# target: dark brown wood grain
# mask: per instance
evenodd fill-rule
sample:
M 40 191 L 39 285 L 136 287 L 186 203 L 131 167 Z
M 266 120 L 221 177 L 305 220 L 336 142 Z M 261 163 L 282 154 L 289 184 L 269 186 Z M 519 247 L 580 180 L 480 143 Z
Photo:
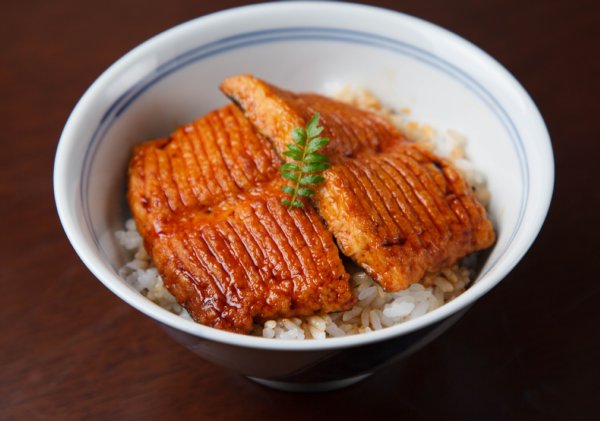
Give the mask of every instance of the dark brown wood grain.
M 296 395 L 269 390 L 205 362 L 168 338 L 153 322 L 116 298 L 88 272 L 68 243 L 56 216 L 51 183 L 54 153 L 62 127 L 79 97 L 102 71 L 131 48 L 155 34 L 191 18 L 239 4 L 235 1 L 216 2 L 147 0 L 88 2 L 69 0 L 45 1 L 3 1 L 0 6 L 2 49 L 0 71 L 0 116 L 2 123 L 0 177 L 0 419 L 162 419 L 174 416 L 213 419 L 310 419 L 319 413 L 332 418 L 397 415 L 397 419 L 598 419 L 600 412 L 596 396 L 600 390 L 600 341 L 598 337 L 600 286 L 596 264 L 600 195 L 596 162 L 600 153 L 598 126 L 600 2 L 590 0 L 538 2 L 506 1 L 378 1 L 373 3 L 431 20 L 471 40 L 498 59 L 522 82 L 538 105 L 548 125 L 555 151 L 557 178 L 551 211 L 539 238 L 519 266 L 500 285 L 473 306 L 460 322 L 422 351 L 351 388 L 323 395 Z

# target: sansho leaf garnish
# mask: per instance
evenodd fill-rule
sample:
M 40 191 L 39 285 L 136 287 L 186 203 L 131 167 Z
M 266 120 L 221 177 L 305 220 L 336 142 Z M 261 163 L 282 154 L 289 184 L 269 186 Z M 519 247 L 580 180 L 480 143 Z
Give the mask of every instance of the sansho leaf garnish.
M 329 143 L 329 139 L 325 137 L 320 137 L 323 127 L 319 126 L 320 114 L 316 112 L 304 127 L 295 127 L 291 133 L 291 137 L 294 143 L 286 144 L 287 150 L 282 154 L 295 162 L 287 162 L 280 167 L 282 177 L 294 183 L 294 185 L 286 185 L 281 187 L 282 191 L 292 196 L 291 200 L 283 199 L 281 203 L 289 208 L 296 207 L 303 207 L 303 202 L 298 197 L 308 197 L 314 194 L 314 190 L 307 186 L 318 184 L 325 180 L 319 173 L 330 167 L 329 158 L 325 155 L 316 152 Z

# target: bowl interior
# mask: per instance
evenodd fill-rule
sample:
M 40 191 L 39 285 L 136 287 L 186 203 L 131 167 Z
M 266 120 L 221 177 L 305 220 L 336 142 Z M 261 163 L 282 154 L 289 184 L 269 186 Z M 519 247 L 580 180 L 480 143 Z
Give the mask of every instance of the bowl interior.
M 144 44 L 111 67 L 88 91 L 69 120 L 57 154 L 56 191 L 61 220 L 78 253 L 99 278 L 113 289 L 136 291 L 117 277 L 117 270 L 128 258 L 115 240 L 114 232 L 122 228 L 129 212 L 125 198 L 126 170 L 132 146 L 149 139 L 166 136 L 176 128 L 226 103 L 227 99 L 217 89 L 224 77 L 240 73 L 250 73 L 287 89 L 328 93 L 346 84 L 367 88 L 388 104 L 396 108 L 410 107 L 414 120 L 427 123 L 440 131 L 455 129 L 467 138 L 467 154 L 486 178 L 492 195 L 491 212 L 498 234 L 498 239 L 476 282 L 487 284 L 457 305 L 454 311 L 490 288 L 515 264 L 533 240 L 545 215 L 552 188 L 552 160 L 545 128 L 532 102 L 507 72 L 475 47 L 439 28 L 400 14 L 354 5 L 292 3 L 249 7 L 202 18 L 174 29 Z

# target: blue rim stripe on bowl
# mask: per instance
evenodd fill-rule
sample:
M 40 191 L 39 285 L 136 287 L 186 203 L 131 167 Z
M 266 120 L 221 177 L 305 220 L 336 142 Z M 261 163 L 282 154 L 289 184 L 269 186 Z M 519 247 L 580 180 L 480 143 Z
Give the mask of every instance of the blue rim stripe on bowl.
M 163 78 L 176 71 L 195 62 L 233 50 L 248 46 L 287 41 L 329 41 L 368 46 L 383 49 L 415 59 L 440 71 L 462 84 L 480 98 L 502 123 L 513 145 L 519 160 L 521 180 L 523 188 L 517 223 L 511 234 L 507 244 L 487 270 L 479 275 L 484 276 L 499 258 L 504 255 L 522 224 L 529 195 L 529 170 L 526 159 L 526 153 L 519 133 L 514 123 L 496 98 L 471 76 L 461 69 L 430 52 L 408 43 L 369 33 L 345 29 L 318 27 L 298 27 L 296 28 L 280 28 L 243 33 L 227 37 L 201 45 L 177 56 L 159 66 L 130 88 L 108 107 L 95 130 L 84 157 L 83 166 L 83 175 L 80 186 L 80 196 L 85 222 L 99 251 L 107 258 L 107 254 L 99 242 L 98 237 L 92 225 L 87 194 L 92 162 L 101 141 L 117 119 L 147 90 Z M 113 266 L 115 272 L 119 269 Z

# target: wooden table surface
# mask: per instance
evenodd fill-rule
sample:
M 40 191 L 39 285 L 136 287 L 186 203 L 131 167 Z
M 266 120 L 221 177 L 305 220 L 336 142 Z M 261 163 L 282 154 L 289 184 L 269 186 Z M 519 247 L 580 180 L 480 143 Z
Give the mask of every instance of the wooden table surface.
M 500 285 L 473 306 L 462 320 L 422 351 L 351 388 L 325 394 L 291 394 L 270 390 L 204 361 L 171 340 L 153 322 L 115 297 L 88 272 L 68 243 L 56 215 L 51 181 L 54 154 L 62 127 L 78 99 L 98 75 L 123 54 L 146 39 L 185 20 L 240 4 L 235 1 L 214 2 L 145 0 L 88 2 L 73 0 L 4 1 L 0 6 L 2 46 L 0 73 L 0 115 L 3 131 L 0 158 L 0 220 L 2 236 L 0 258 L 0 419 L 162 419 L 176 416 L 212 419 L 307 419 L 319 416 L 350 419 L 368 415 L 393 416 L 398 419 L 600 419 L 600 381 L 600 276 L 597 270 L 600 196 L 597 161 L 600 151 L 598 102 L 600 67 L 598 61 L 600 1 L 469 1 L 417 0 L 372 2 L 430 20 L 471 40 L 498 59 L 522 82 L 541 110 L 551 134 L 556 160 L 557 178 L 553 202 L 543 230 L 524 260 Z

